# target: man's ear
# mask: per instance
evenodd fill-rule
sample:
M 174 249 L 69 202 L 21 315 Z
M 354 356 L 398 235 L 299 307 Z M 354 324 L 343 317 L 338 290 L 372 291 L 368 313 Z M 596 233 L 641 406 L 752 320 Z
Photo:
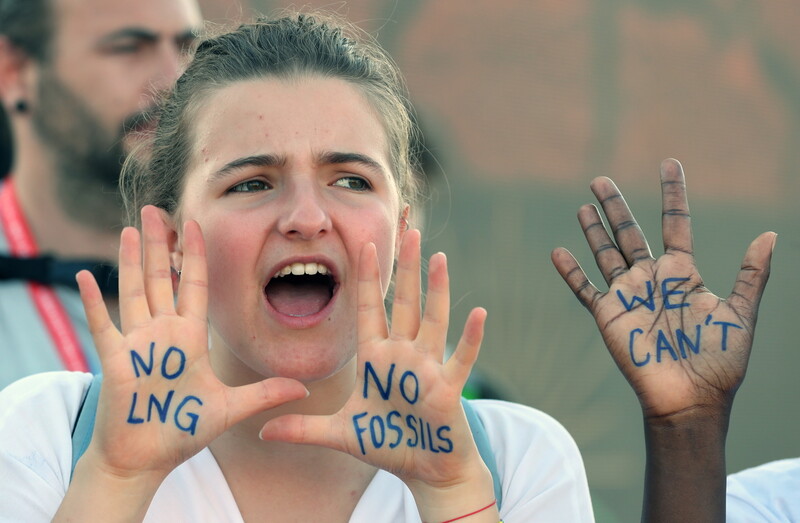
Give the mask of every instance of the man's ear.
M 395 253 L 399 253 L 401 243 L 405 233 L 410 229 L 409 221 L 410 209 L 410 205 L 405 205 L 401 213 L 397 229 L 395 247 Z
M 6 36 L 0 36 L 0 97 L 7 113 L 11 115 L 15 113 L 19 102 L 28 103 L 32 95 L 35 73 L 33 60 L 17 47 Z

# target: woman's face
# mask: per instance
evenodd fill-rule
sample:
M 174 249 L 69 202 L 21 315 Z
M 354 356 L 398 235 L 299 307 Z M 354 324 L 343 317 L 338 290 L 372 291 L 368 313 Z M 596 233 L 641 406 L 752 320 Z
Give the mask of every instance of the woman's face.
M 204 234 L 209 270 L 209 319 L 213 332 L 226 346 L 213 348 L 230 372 L 253 372 L 262 376 L 289 376 L 308 382 L 326 378 L 345 366 L 355 355 L 358 264 L 361 247 L 368 242 L 376 244 L 385 294 L 390 278 L 396 245 L 399 239 L 399 196 L 390 168 L 385 130 L 373 109 L 358 89 L 344 80 L 311 76 L 293 80 L 263 79 L 238 82 L 217 91 L 199 109 L 194 126 L 195 144 L 178 213 L 182 220 L 197 220 Z

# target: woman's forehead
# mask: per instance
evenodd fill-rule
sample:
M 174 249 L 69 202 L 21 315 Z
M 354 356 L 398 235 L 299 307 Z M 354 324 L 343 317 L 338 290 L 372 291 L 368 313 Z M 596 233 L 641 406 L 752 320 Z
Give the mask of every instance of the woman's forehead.
M 212 92 L 200 103 L 192 120 L 193 126 L 195 165 L 199 167 L 211 163 L 223 162 L 240 155 L 275 154 L 289 157 L 310 153 L 316 154 L 332 151 L 364 154 L 376 159 L 390 172 L 387 137 L 381 118 L 359 88 L 345 80 L 315 76 L 305 76 L 291 79 L 268 78 L 247 80 L 231 83 Z

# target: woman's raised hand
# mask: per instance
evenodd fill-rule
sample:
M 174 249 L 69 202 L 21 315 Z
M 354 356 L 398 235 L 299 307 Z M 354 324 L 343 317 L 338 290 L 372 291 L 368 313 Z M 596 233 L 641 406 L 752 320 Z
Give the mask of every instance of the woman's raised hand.
M 339 412 L 330 416 L 284 415 L 267 423 L 262 433 L 263 438 L 326 446 L 347 453 L 363 461 L 397 475 L 412 489 L 425 519 L 449 519 L 454 513 L 437 493 L 450 490 L 459 510 L 472 506 L 454 494 L 471 491 L 477 496 L 468 503 L 490 502 L 493 497 L 491 476 L 481 461 L 460 402 L 462 389 L 477 358 L 483 334 L 486 311 L 479 308 L 471 311 L 460 340 L 452 356 L 443 364 L 449 319 L 449 284 L 445 256 L 439 252 L 430 258 L 428 291 L 424 314 L 421 319 L 420 262 L 420 238 L 418 230 L 405 232 L 398 261 L 391 327 L 387 323 L 375 245 L 367 244 L 362 249 L 359 269 L 357 378 L 353 394 Z M 426 511 L 424 505 L 435 504 L 443 509 L 442 513 Z
M 601 292 L 591 283 L 572 255 L 562 247 L 553 251 L 552 259 L 558 271 L 581 302 L 593 315 L 610 353 L 638 396 L 646 418 L 661 418 L 698 409 L 710 412 L 729 410 L 736 390 L 744 378 L 753 339 L 759 303 L 769 275 L 770 261 L 776 237 L 775 233 L 763 233 L 749 245 L 731 295 L 726 299 L 718 298 L 705 287 L 695 265 L 690 217 L 683 171 L 678 161 L 669 159 L 661 165 L 663 242 L 665 253 L 655 260 L 641 230 L 618 189 L 609 178 L 596 178 L 591 186 L 608 219 L 614 240 L 609 237 L 597 210 L 592 204 L 581 207 L 578 217 L 601 273 L 609 286 L 608 292 Z
M 121 235 L 119 275 L 121 332 L 113 324 L 94 278 L 86 271 L 77 276 L 89 325 L 101 359 L 104 376 L 93 439 L 86 453 L 96 464 L 119 476 L 152 475 L 162 477 L 205 447 L 230 426 L 253 414 L 306 396 L 308 392 L 300 382 L 285 378 L 275 378 L 232 389 L 218 380 L 209 364 L 207 320 L 207 268 L 202 234 L 196 222 L 187 222 L 184 227 L 182 272 L 176 298 L 173 292 L 167 227 L 157 208 L 146 207 L 142 210 L 143 262 L 140 235 L 135 228 L 126 228 Z

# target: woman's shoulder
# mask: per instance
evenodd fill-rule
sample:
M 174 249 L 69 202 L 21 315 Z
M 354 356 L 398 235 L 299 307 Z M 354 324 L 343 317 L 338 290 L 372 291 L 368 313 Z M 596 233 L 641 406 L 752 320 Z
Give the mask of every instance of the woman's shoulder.
M 525 521 L 537 519 L 548 521 L 593 521 L 588 484 L 582 459 L 576 443 L 564 426 L 548 414 L 526 405 L 499 400 L 472 400 L 471 404 L 484 425 L 502 481 L 503 495 L 502 514 L 506 520 Z
M 72 448 L 71 433 L 74 422 L 92 376 L 88 374 L 62 371 L 34 375 L 18 380 L 0 391 L 0 468 L 3 472 L 0 476 L 0 513 L 8 516 L 9 520 L 30 521 L 48 520 L 55 513 L 68 486 L 71 473 Z
M 0 391 L 0 419 L 14 409 L 24 408 L 33 402 L 37 405 L 37 409 L 44 406 L 57 406 L 62 405 L 66 408 L 79 406 L 92 378 L 91 374 L 80 372 L 57 371 L 34 374 L 20 379 L 10 384 Z
M 527 446 L 539 439 L 543 443 L 548 441 L 552 444 L 559 445 L 565 444 L 569 447 L 574 446 L 574 440 L 561 423 L 546 413 L 530 406 L 501 400 L 489 399 L 470 400 L 470 402 L 483 423 L 491 439 L 499 437 L 511 440 L 522 439 Z
M 72 427 L 92 377 L 89 373 L 59 371 L 36 374 L 26 377 L 11 383 L 0 392 L 0 444 L 5 449 L 13 448 L 15 444 L 26 445 L 30 442 L 32 437 L 47 437 L 55 441 L 69 441 Z
M 535 463 L 538 470 L 543 470 L 547 466 L 562 470 L 566 473 L 571 470 L 576 476 L 585 477 L 585 472 L 579 449 L 573 438 L 564 426 L 551 416 L 530 406 L 506 401 L 504 400 L 471 400 L 473 407 L 483 424 L 499 467 L 519 467 L 526 463 Z

